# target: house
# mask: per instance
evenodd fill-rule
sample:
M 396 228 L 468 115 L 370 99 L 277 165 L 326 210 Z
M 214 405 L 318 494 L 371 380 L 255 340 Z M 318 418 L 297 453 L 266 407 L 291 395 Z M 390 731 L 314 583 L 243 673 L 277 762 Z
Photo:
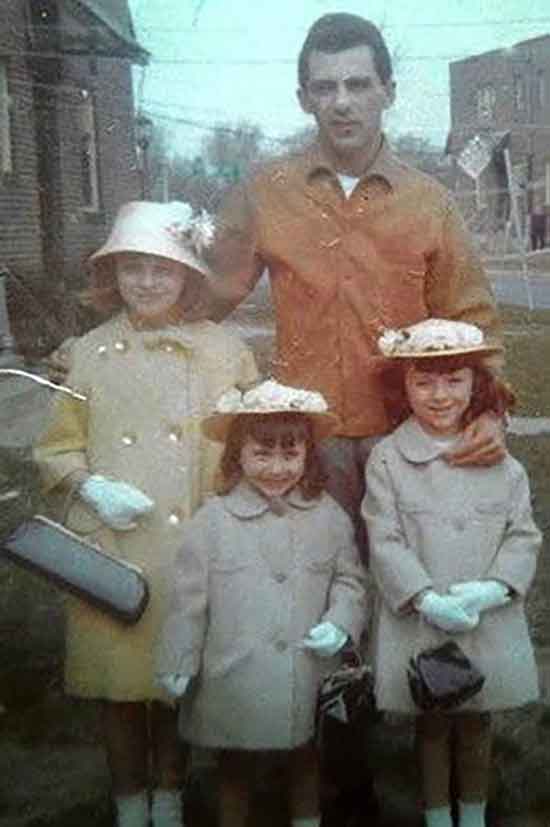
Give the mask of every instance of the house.
M 518 213 L 521 226 L 525 228 L 527 216 L 538 208 L 550 215 L 550 34 L 519 42 L 510 48 L 483 53 L 450 63 L 450 91 L 451 127 L 446 150 L 455 160 L 455 189 L 460 202 L 473 227 L 489 232 L 505 226 L 510 217 L 509 180 L 518 192 Z
M 3 0 L 0 22 L 0 262 L 29 292 L 29 301 L 20 301 L 15 313 L 17 317 L 28 310 L 32 297 L 73 290 L 83 285 L 82 262 L 103 241 L 119 204 L 140 195 L 140 178 L 136 162 L 132 65 L 147 62 L 147 53 L 136 41 L 127 0 Z M 20 321 L 10 309 L 14 327 Z

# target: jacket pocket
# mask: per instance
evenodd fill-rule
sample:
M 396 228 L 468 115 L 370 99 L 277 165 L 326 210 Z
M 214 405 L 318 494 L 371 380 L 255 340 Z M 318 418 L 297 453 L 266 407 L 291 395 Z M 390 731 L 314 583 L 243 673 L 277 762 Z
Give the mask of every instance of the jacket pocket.
M 252 654 L 253 648 L 251 644 L 250 646 L 242 648 L 237 651 L 227 651 L 219 654 L 206 652 L 202 670 L 204 675 L 210 677 L 221 677 L 227 675 L 249 658 Z
M 313 573 L 322 573 L 324 574 L 331 573 L 334 567 L 336 556 L 337 555 L 333 552 L 326 553 L 326 552 L 317 557 L 308 559 L 305 564 L 307 570 Z

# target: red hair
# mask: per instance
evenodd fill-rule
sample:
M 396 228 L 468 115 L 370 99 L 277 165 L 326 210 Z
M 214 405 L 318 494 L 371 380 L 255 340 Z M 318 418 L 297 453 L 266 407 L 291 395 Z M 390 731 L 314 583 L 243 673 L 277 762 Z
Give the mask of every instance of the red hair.
M 462 418 L 462 428 L 466 426 L 482 414 L 490 411 L 501 417 L 507 411 L 513 410 L 516 403 L 516 397 L 512 389 L 507 383 L 495 376 L 493 372 L 482 363 L 480 356 L 471 354 L 433 357 L 428 358 L 395 360 L 383 368 L 380 375 L 382 384 L 384 405 L 392 426 L 396 427 L 412 414 L 405 387 L 405 373 L 409 367 L 414 366 L 417 370 L 436 373 L 448 373 L 467 367 L 473 370 L 473 385 L 470 403 Z
M 310 421 L 305 414 L 280 412 L 278 413 L 236 416 L 230 427 L 218 471 L 216 482 L 216 492 L 222 495 L 228 494 L 242 480 L 243 474 L 240 460 L 242 448 L 248 437 L 269 448 L 279 444 L 284 448 L 291 448 L 298 443 L 306 442 L 306 457 L 304 474 L 297 484 L 306 500 L 318 498 L 325 488 L 327 477 L 313 437 L 313 429 Z

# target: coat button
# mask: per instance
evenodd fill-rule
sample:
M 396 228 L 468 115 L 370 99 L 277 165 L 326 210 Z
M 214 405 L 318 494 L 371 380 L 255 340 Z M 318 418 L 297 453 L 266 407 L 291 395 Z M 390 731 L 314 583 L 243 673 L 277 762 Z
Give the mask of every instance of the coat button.
M 182 438 L 182 431 L 181 427 L 177 426 L 171 426 L 168 432 L 168 439 L 173 442 L 178 443 Z
M 108 350 L 106 345 L 102 344 L 97 347 L 97 351 L 98 355 L 102 356 L 106 356 L 107 354 L 107 350 Z
M 275 645 L 276 650 L 280 652 L 283 652 L 287 650 L 288 646 L 287 642 L 283 641 L 277 641 Z
M 185 518 L 185 513 L 183 509 L 179 508 L 175 508 L 168 514 L 168 523 L 172 526 L 176 526 L 180 525 Z
M 116 341 L 114 347 L 117 352 L 122 353 L 126 352 L 128 349 L 128 343 L 124 340 L 118 340 L 120 341 Z
M 275 574 L 275 579 L 277 583 L 282 583 L 286 581 L 287 577 L 287 575 L 281 572 L 279 572 Z
M 126 433 L 122 435 L 121 440 L 122 444 L 126 446 L 131 446 L 135 444 L 137 442 L 137 438 L 135 434 L 131 433 Z

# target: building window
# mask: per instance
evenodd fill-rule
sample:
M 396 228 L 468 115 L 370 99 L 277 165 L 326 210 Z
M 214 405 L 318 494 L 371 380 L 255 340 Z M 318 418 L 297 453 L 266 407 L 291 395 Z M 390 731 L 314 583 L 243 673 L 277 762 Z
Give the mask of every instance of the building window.
M 519 110 L 524 108 L 525 100 L 525 92 L 523 79 L 518 75 L 514 75 L 514 101 L 515 109 Z
M 11 124 L 11 102 L 9 92 L 7 66 L 5 62 L 0 61 L 0 174 L 10 174 L 13 170 L 13 166 Z
M 477 112 L 478 120 L 483 122 L 492 121 L 494 117 L 496 98 L 496 93 L 494 87 L 490 85 L 488 85 L 477 90 Z
M 79 107 L 79 131 L 78 136 L 79 146 L 81 192 L 82 205 L 87 210 L 95 212 L 99 210 L 100 204 L 99 190 L 98 157 L 94 101 L 92 95 L 86 90 L 81 90 L 82 100 Z
M 545 75 L 543 70 L 539 70 L 537 73 L 536 86 L 536 99 L 538 108 L 544 109 L 546 104 L 546 90 Z

